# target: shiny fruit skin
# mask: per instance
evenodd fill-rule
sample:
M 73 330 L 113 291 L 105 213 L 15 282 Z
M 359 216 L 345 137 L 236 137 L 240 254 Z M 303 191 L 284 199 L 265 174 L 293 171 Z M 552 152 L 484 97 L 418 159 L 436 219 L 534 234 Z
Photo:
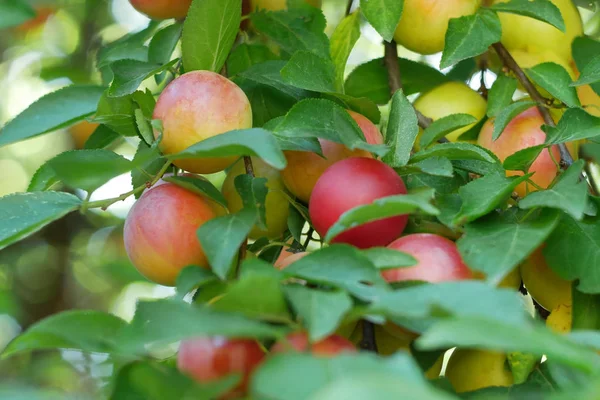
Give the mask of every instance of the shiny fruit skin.
M 281 177 L 280 172 L 267 164 L 259 158 L 251 157 L 255 177 L 268 179 L 266 185 L 268 190 L 265 207 L 266 209 L 266 230 L 255 226 L 251 230 L 249 237 L 255 239 L 266 236 L 271 239 L 280 237 L 287 228 L 287 221 L 289 213 L 289 204 Z M 237 212 L 243 208 L 243 202 L 235 187 L 235 178 L 246 173 L 245 168 L 244 159 L 239 159 L 228 172 L 222 187 L 222 193 L 227 201 L 229 210 L 233 213 Z
M 320 236 L 324 237 L 329 229 L 343 213 L 355 207 L 370 204 L 377 199 L 388 196 L 406 194 L 406 187 L 400 176 L 390 167 L 378 160 L 367 158 L 349 158 L 338 162 L 327 169 L 317 182 L 313 191 L 309 204 L 309 212 L 313 226 Z M 384 246 L 400 236 L 406 225 L 408 218 L 405 214 L 371 222 L 350 229 L 334 237 L 331 243 L 347 243 L 360 248 L 368 248 L 376 246 Z
M 395 41 L 410 50 L 422 54 L 430 54 L 441 52 L 444 48 L 446 32 L 448 28 L 448 24 L 450 19 L 473 14 L 478 10 L 482 0 L 405 0 L 402 15 L 394 35 Z
M 252 128 L 252 113 L 249 101 L 244 93 L 237 85 L 220 75 L 209 71 L 193 71 L 184 74 L 172 81 L 164 90 L 159 97 L 152 118 L 161 120 L 163 125 L 163 137 L 160 148 L 165 155 L 171 155 L 182 151 L 190 146 L 208 138 L 233 130 Z M 208 174 L 220 171 L 234 163 L 238 157 L 228 157 L 174 160 L 174 164 L 187 171 L 202 174 Z M 157 139 L 160 133 L 155 130 L 154 134 Z
M 562 334 L 566 334 L 570 332 L 572 328 L 572 305 L 559 304 L 555 309 L 553 309 L 550 313 L 546 320 L 546 326 L 554 332 Z
M 509 13 L 501 12 L 497 13 L 502 25 L 502 37 L 501 41 L 509 51 L 520 50 L 530 53 L 538 53 L 547 50 L 553 51 L 561 58 L 566 61 L 571 58 L 571 43 L 575 37 L 583 35 L 583 28 L 580 15 L 576 7 L 571 0 L 550 0 L 560 11 L 566 26 L 566 34 L 551 25 L 531 18 Z M 493 4 L 506 2 L 509 0 L 494 0 Z
M 281 256 L 276 260 L 274 264 L 275 268 L 281 270 L 309 254 L 311 253 L 307 252 L 291 253 L 287 252 L 291 255 L 281 258 Z M 282 249 L 282 254 L 285 250 L 286 249 Z
M 83 120 L 69 128 L 69 132 L 73 140 L 76 149 L 83 149 L 86 142 L 96 129 L 100 125 L 96 123 L 91 123 L 87 121 Z
M 457 349 L 452 353 L 445 371 L 445 375 L 457 393 L 468 392 L 487 387 L 496 386 L 501 386 L 506 387 L 513 385 L 513 377 L 511 372 L 507 366 L 507 358 L 506 354 L 492 351 L 471 349 Z
M 553 310 L 562 305 L 572 306 L 572 295 L 571 282 L 563 279 L 550 268 L 546 261 L 541 248 L 538 248 L 521 264 L 520 269 L 523 282 L 529 294 L 543 307 L 547 310 Z
M 138 11 L 153 19 L 165 19 L 176 18 L 180 19 L 186 17 L 189 8 L 193 0 L 130 0 L 131 5 Z
M 455 243 L 448 239 L 438 235 L 425 233 L 420 233 L 404 236 L 396 240 L 386 247 L 404 252 L 413 256 L 417 261 L 416 266 L 382 270 L 382 276 L 389 282 L 414 281 L 416 280 L 434 283 L 461 280 L 472 279 L 473 275 L 471 271 L 464 263 Z
M 594 91 L 590 85 L 585 85 L 583 86 L 578 86 L 577 89 L 578 96 L 582 105 L 588 113 L 596 117 L 600 117 L 600 96 Z
M 253 10 L 280 11 L 287 9 L 287 0 L 250 0 L 251 8 Z M 305 0 L 306 3 L 312 6 L 317 8 L 321 8 L 322 4 L 322 0 Z
M 246 393 L 251 374 L 264 358 L 265 354 L 256 341 L 248 339 L 230 339 L 219 337 L 208 337 L 185 340 L 181 343 L 177 359 L 178 369 L 201 383 L 209 383 L 226 377 L 232 374 L 237 373 L 242 375 L 240 384 L 232 392 L 238 394 Z
M 423 114 L 431 119 L 436 120 L 453 114 L 462 113 L 471 115 L 479 121 L 485 116 L 487 108 L 487 102 L 481 95 L 462 82 L 457 82 L 453 81 L 442 84 L 422 94 L 414 103 L 414 107 Z M 476 123 L 458 129 L 446 135 L 447 139 L 455 143 L 461 135 L 473 127 Z
M 290 192 L 302 201 L 308 203 L 312 192 L 317 181 L 326 169 L 338 161 L 352 157 L 359 157 L 372 158 L 371 153 L 361 149 L 351 150 L 340 143 L 333 142 L 323 139 L 319 139 L 324 158 L 312 152 L 296 151 L 285 151 L 287 162 L 287 166 L 282 172 L 283 181 Z M 348 112 L 361 129 L 367 142 L 371 144 L 383 144 L 383 137 L 376 126 L 372 122 L 362 115 L 349 110 Z
M 544 123 L 542 116 L 536 107 L 532 107 L 513 118 L 504 131 L 496 141 L 492 140 L 494 125 L 494 119 L 490 119 L 484 124 L 478 139 L 479 145 L 490 150 L 503 162 L 507 157 L 520 150 L 545 143 L 546 134 L 541 128 Z M 557 144 L 548 149 L 544 149 L 531 166 L 529 172 L 535 172 L 530 179 L 539 186 L 546 188 L 552 183 L 558 173 L 558 169 L 552 158 L 560 161 L 560 154 Z M 528 192 L 536 191 L 536 188 L 524 181 L 514 191 L 521 197 L 525 197 Z M 524 175 L 522 171 L 507 171 L 507 176 Z
M 207 259 L 197 237 L 197 229 L 206 222 L 220 215 L 224 211 L 218 205 L 210 200 L 171 183 L 164 183 L 145 192 L 134 204 L 126 218 L 124 229 L 124 242 L 127 253 L 131 261 L 141 274 L 158 284 L 171 286 L 175 284 L 176 277 L 182 268 L 189 265 L 196 265 L 206 268 L 210 268 Z
M 307 333 L 303 332 L 296 332 L 287 336 L 285 340 L 276 343 L 271 349 L 271 353 L 275 354 L 289 351 L 306 352 L 312 353 L 313 355 L 327 357 L 336 355 L 343 352 L 355 352 L 357 351 L 352 342 L 339 335 L 331 335 L 315 343 L 310 344 Z

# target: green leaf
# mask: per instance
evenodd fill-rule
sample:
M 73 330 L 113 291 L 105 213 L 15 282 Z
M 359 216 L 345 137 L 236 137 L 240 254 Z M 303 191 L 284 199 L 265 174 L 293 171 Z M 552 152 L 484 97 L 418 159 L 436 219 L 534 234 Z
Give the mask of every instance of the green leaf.
M 585 294 L 575 289 L 572 289 L 573 308 L 572 311 L 572 328 L 574 331 L 581 330 L 593 330 L 598 331 L 600 328 L 600 296 L 598 295 Z
M 144 44 L 153 36 L 160 24 L 158 21 L 150 21 L 149 26 L 141 31 L 126 35 L 117 40 L 110 43 L 99 50 L 97 56 L 97 68 L 101 69 L 118 60 L 125 59 L 133 59 L 141 61 L 148 61 L 148 48 Z
M 568 214 L 576 220 L 581 220 L 587 207 L 588 201 L 588 187 L 586 181 L 580 181 L 579 178 L 585 164 L 584 160 L 579 160 L 572 165 L 561 175 L 559 181 L 553 186 L 546 190 L 531 193 L 519 202 L 520 209 L 529 209 L 537 207 L 546 207 L 561 210 Z
M 529 147 L 522 149 L 514 153 L 505 159 L 503 166 L 506 170 L 516 170 L 526 172 L 528 172 L 530 167 L 547 145 L 540 145 Z
M 252 108 L 253 124 L 256 127 L 264 126 L 268 121 L 285 115 L 298 100 L 264 84 L 259 84 L 246 79 L 241 82 L 237 81 L 244 92 L 245 92 L 250 102 Z M 296 89 L 290 86 L 288 88 Z
M 416 163 L 397 169 L 400 175 L 404 175 L 419 172 L 431 175 L 448 177 L 452 177 L 454 173 L 453 165 L 447 158 L 441 157 L 431 157 L 433 158 L 428 158 Z
M 327 59 L 329 56 L 329 41 L 324 32 L 326 21 L 322 11 L 313 7 L 303 7 L 290 9 L 283 11 L 268 12 L 264 11 L 254 12 L 250 14 L 252 25 L 261 33 L 272 39 L 276 43 L 285 51 L 290 54 L 300 51 L 309 51 L 320 57 Z
M 466 263 L 470 268 L 485 273 L 488 281 L 495 285 L 499 282 L 547 239 L 559 222 L 560 216 L 557 212 L 546 210 L 535 218 L 531 216 L 524 220 L 519 220 L 519 214 L 505 212 L 501 215 L 494 215 L 465 226 L 465 233 L 457 242 L 458 248 Z
M 277 56 L 266 46 L 261 44 L 250 44 L 242 43 L 234 48 L 234 49 L 230 54 L 227 60 L 227 69 L 228 75 L 233 77 L 240 73 L 245 71 L 254 65 L 271 60 L 276 60 Z
M 477 160 L 489 163 L 498 163 L 497 159 L 490 152 L 479 146 L 468 143 L 442 143 L 427 149 L 422 150 L 414 154 L 411 159 L 411 164 L 433 157 L 444 157 L 450 160 Z
M 420 142 L 421 149 L 428 147 L 439 139 L 456 130 L 477 122 L 477 119 L 471 115 L 467 114 L 452 114 L 436 120 L 428 127 L 423 132 Z
M 115 377 L 114 388 L 111 395 L 110 400 L 157 400 L 166 399 L 181 400 L 188 399 L 207 400 L 219 398 L 235 387 L 239 380 L 239 376 L 230 376 L 208 383 L 199 383 L 166 363 L 159 363 L 155 361 L 136 361 L 125 366 L 119 370 Z
M 113 143 L 120 138 L 120 135 L 105 125 L 100 125 L 92 134 L 87 140 L 84 145 L 84 149 L 101 149 L 105 148 L 109 146 Z
M 285 81 L 281 74 L 282 69 L 286 66 L 286 62 L 281 60 L 271 60 L 255 64 L 250 66 L 237 76 L 257 83 L 269 86 L 297 100 L 300 100 L 309 96 L 310 92 L 293 86 L 293 83 Z
M 309 337 L 312 342 L 318 341 L 334 333 L 337 327 L 343 319 L 344 315 L 351 309 L 353 304 L 349 295 L 343 291 L 324 291 L 310 288 L 299 285 L 287 285 L 284 291 L 294 310 L 308 330 Z
M 233 263 L 236 259 L 238 250 L 243 241 L 245 241 L 256 220 L 257 215 L 255 211 L 251 209 L 242 209 L 240 212 L 215 218 L 204 223 L 198 230 L 198 237 L 204 250 L 214 273 L 222 279 L 226 278 Z M 215 232 L 219 232 L 218 236 Z
M 261 158 L 264 162 L 277 169 L 282 170 L 286 165 L 286 160 L 275 138 L 270 132 L 260 128 L 250 128 L 252 129 L 235 130 L 214 136 L 197 143 L 180 152 L 168 157 L 171 160 L 187 158 L 221 157 L 228 156 L 253 156 Z
M 574 367 L 585 372 L 597 371 L 600 360 L 599 356 L 585 347 L 576 343 L 565 336 L 553 333 L 540 323 L 532 320 L 527 324 L 516 324 L 495 320 L 480 318 L 459 318 L 439 322 L 417 339 L 416 344 L 417 348 L 426 349 L 448 348 L 454 346 L 482 348 L 500 351 L 518 351 L 531 353 L 539 356 L 546 355 L 549 360 Z M 472 328 L 477 325 L 477 329 Z
M 207 307 L 203 307 L 169 299 L 149 301 L 139 301 L 131 324 L 126 326 L 119 334 L 113 337 L 121 352 L 125 354 L 145 354 L 149 345 L 165 345 L 200 336 L 219 336 L 241 338 L 278 338 L 284 336 L 285 330 L 232 313 L 225 313 L 214 311 Z
M 518 101 L 502 109 L 498 112 L 496 117 L 493 122 L 494 129 L 492 138 L 494 141 L 498 139 L 503 132 L 507 125 L 518 115 L 524 111 L 536 105 L 535 103 L 530 101 Z
M 0 146 L 20 141 L 68 126 L 94 113 L 104 89 L 98 86 L 86 86 L 72 85 L 43 96 L 6 124 L 0 131 Z
M 332 35 L 331 40 L 331 59 L 335 68 L 335 91 L 342 92 L 344 84 L 345 70 L 348 58 L 353 48 L 360 36 L 360 16 L 358 12 L 354 12 L 343 19 L 338 25 Z
M 580 279 L 577 289 L 584 293 L 600 293 L 600 271 L 596 268 L 590 268 L 600 264 L 600 224 L 597 218 L 588 218 L 578 222 L 568 215 L 563 215 L 554 232 L 547 240 L 543 253 L 548 264 L 561 278 L 568 280 Z
M 572 86 L 580 86 L 588 84 L 592 84 L 596 83 L 600 81 L 600 56 L 596 56 L 588 62 L 582 70 L 579 77 L 577 81 L 572 84 Z
M 488 118 L 497 116 L 500 111 L 510 105 L 514 94 L 518 86 L 516 79 L 510 77 L 502 74 L 500 74 L 490 89 L 488 94 L 487 113 Z
M 412 255 L 393 249 L 385 247 L 374 247 L 363 251 L 363 254 L 368 257 L 375 267 L 381 270 L 392 268 L 407 267 L 415 265 L 417 261 Z
M 36 16 L 36 11 L 26 2 L 22 0 L 4 0 L 0 2 L 0 30 L 19 25 Z
M 142 141 L 140 141 L 138 145 L 134 159 L 136 162 L 136 168 L 131 171 L 131 181 L 132 187 L 136 188 L 146 184 L 162 169 L 167 161 L 164 157 L 147 157 L 148 154 L 154 150 L 152 148 Z M 136 199 L 141 196 L 143 192 L 139 192 L 134 195 Z M 147 160 L 141 164 L 138 160 Z
M 393 38 L 397 26 L 400 20 L 402 13 L 404 4 L 404 0 L 397 1 L 393 0 L 361 0 L 360 5 L 363 13 L 368 21 L 382 37 L 385 41 L 390 42 Z
M 0 197 L 0 220 L 3 222 L 0 225 L 0 250 L 38 231 L 45 226 L 54 221 L 77 209 L 81 205 L 81 200 L 72 194 L 60 192 L 53 192 L 18 193 Z
M 382 57 L 357 66 L 348 76 L 345 83 L 345 90 L 346 94 L 359 98 L 364 97 L 368 98 L 378 104 L 387 104 L 391 97 L 387 71 Z M 449 80 L 446 76 L 436 69 L 428 65 L 407 59 L 399 58 L 398 60 L 400 69 L 402 72 L 403 93 L 408 96 L 415 93 L 424 92 Z
M 440 212 L 430 203 L 434 193 L 432 189 L 404 195 L 395 195 L 377 199 L 371 204 L 355 207 L 343 213 L 339 218 L 329 229 L 325 237 L 325 241 L 329 242 L 335 237 L 341 233 L 358 225 L 390 217 L 408 214 L 416 212 L 421 212 L 431 215 L 435 215 Z
M 119 97 L 134 93 L 145 79 L 160 73 L 172 67 L 178 60 L 173 60 L 165 64 L 157 64 L 134 60 L 125 59 L 114 62 L 110 66 L 114 76 L 112 83 L 107 92 L 108 96 L 113 97 Z
M 570 107 L 577 107 L 581 105 L 575 88 L 571 86 L 572 82 L 571 77 L 564 67 L 552 62 L 544 62 L 526 70 L 527 75 L 533 82 L 549 92 L 552 96 L 561 101 Z
M 93 122 L 104 124 L 114 131 L 124 136 L 137 136 L 138 132 L 134 114 L 135 106 L 132 95 L 114 98 L 108 96 L 105 91 L 98 102 L 97 110 Z
M 281 136 L 293 138 L 308 138 L 317 137 L 340 143 L 353 150 L 358 148 L 382 155 L 388 151 L 384 145 L 372 145 L 367 143 L 361 130 L 346 110 L 331 101 L 322 99 L 306 99 L 296 104 L 288 113 L 285 118 L 275 129 L 275 133 Z
M 489 213 L 498 207 L 502 206 L 511 195 L 515 188 L 527 179 L 532 175 L 526 175 L 518 177 L 506 177 L 504 173 L 498 173 L 496 174 L 488 174 L 480 178 L 474 180 L 459 189 L 459 193 L 462 200 L 462 206 L 458 214 L 454 219 L 453 224 L 458 225 L 473 221 Z
M 186 189 L 204 196 L 206 196 L 213 200 L 225 208 L 227 207 L 227 201 L 218 189 L 207 179 L 201 176 L 194 177 L 184 175 L 180 176 L 175 176 L 163 177 L 164 181 L 173 183 Z M 164 161 L 162 163 L 164 166 Z
M 357 98 L 341 93 L 322 93 L 321 95 L 323 98 L 332 100 L 337 102 L 344 107 L 354 111 L 364 116 L 376 124 L 380 123 L 381 113 L 377 105 L 367 97 Z
M 391 150 L 383 159 L 385 163 L 393 167 L 401 167 L 407 164 L 410 158 L 412 148 L 419 131 L 417 123 L 417 117 L 413 107 L 401 90 L 399 90 L 393 95 L 390 108 L 390 112 L 386 135 L 386 141 Z
M 181 23 L 175 23 L 162 29 L 154 34 L 148 46 L 148 61 L 152 63 L 163 65 L 169 62 L 174 51 L 181 36 L 183 27 Z
M 241 16 L 241 4 L 239 0 L 194 0 L 190 6 L 183 26 L 182 43 L 182 59 L 186 71 L 201 70 L 209 70 L 215 72 L 219 72 L 223 66 L 233 45 L 240 26 Z
M 537 356 L 530 353 L 518 352 L 511 352 L 507 354 L 507 358 L 512 374 L 515 385 L 521 384 L 527 381 L 528 378 L 535 368 L 537 364 L 539 364 L 541 356 Z
M 597 41 L 588 36 L 577 36 L 572 43 L 572 54 L 578 70 L 583 71 L 587 66 L 600 52 L 600 42 Z M 596 83 L 590 85 L 596 93 L 600 93 L 600 83 Z
M 281 77 L 289 84 L 298 88 L 320 92 L 336 92 L 336 75 L 335 66 L 331 60 L 319 57 L 313 53 L 306 51 L 297 51 L 288 62 L 281 70 Z
M 235 177 L 234 182 L 235 187 L 242 200 L 244 208 L 254 210 L 257 215 L 257 225 L 262 229 L 266 229 L 266 217 L 267 213 L 266 208 L 266 200 L 269 190 L 267 187 L 267 178 L 259 178 L 246 174 L 242 174 Z
M 445 38 L 445 45 L 440 64 L 440 68 L 446 68 L 462 60 L 483 54 L 492 44 L 499 42 L 501 38 L 501 24 L 497 14 L 484 8 L 480 8 L 476 14 L 459 17 L 450 19 Z
M 511 1 L 493 4 L 490 9 L 495 11 L 516 14 L 532 18 L 549 24 L 555 27 L 560 31 L 565 32 L 566 28 L 560 9 L 550 1 L 546 0 L 511 0 Z
M 198 266 L 186 266 L 178 275 L 176 281 L 177 298 L 182 299 L 193 290 L 217 281 L 218 277 L 209 270 Z
M 43 163 L 37 170 L 33 176 L 29 184 L 27 191 L 30 192 L 36 192 L 45 191 L 51 188 L 55 185 L 60 182 L 53 169 L 46 163 Z
M 46 318 L 29 327 L 25 332 L 8 344 L 3 353 L 3 358 L 27 351 L 45 349 L 74 349 L 86 352 L 98 352 L 102 353 L 109 352 L 114 349 L 114 342 L 116 335 L 127 324 L 123 320 L 113 315 L 97 311 L 79 311 L 70 310 Z
M 600 136 L 600 119 L 589 114 L 582 109 L 572 108 L 568 108 L 565 112 L 555 128 L 545 125 L 541 128 L 547 133 L 546 144 L 553 144 L 564 143 L 578 140 L 594 138 Z

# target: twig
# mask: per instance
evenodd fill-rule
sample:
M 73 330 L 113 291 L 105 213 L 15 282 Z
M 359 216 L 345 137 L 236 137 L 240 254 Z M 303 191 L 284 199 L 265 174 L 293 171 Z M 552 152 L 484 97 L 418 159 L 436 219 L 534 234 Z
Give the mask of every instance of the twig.
M 252 163 L 251 158 L 250 156 L 243 156 L 245 168 L 246 174 L 247 174 L 253 177 L 255 176 Z
M 488 99 L 488 89 L 486 85 L 485 78 L 485 73 L 488 68 L 488 52 L 484 52 L 479 59 L 479 68 L 481 76 L 480 77 L 480 86 L 478 91 L 482 96 L 483 98 Z
M 378 351 L 375 337 L 374 326 L 372 322 L 363 319 L 362 324 L 362 339 L 359 345 L 361 349 L 373 352 L 377 352 Z
M 240 265 L 246 256 L 248 244 L 248 237 L 243 242 L 239 250 L 238 255 L 238 260 L 236 264 L 235 273 L 235 277 L 238 277 L 239 273 L 239 269 Z M 250 156 L 245 156 L 243 157 L 246 174 L 254 177 L 254 173 L 252 161 Z
M 307 232 L 307 237 L 303 245 L 304 251 L 306 251 L 309 244 L 312 239 L 312 235 L 314 231 L 314 230 L 311 226 Z
M 348 0 L 348 1 L 345 12 L 345 16 L 346 16 L 350 15 L 353 3 L 354 3 L 354 0 Z

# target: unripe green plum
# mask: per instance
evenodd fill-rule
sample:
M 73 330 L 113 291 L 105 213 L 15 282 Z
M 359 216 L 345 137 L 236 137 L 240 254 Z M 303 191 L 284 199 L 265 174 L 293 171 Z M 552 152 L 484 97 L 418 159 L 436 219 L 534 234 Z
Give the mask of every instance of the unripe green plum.
M 423 281 L 435 283 L 440 282 L 473 279 L 473 273 L 464 263 L 455 243 L 444 237 L 435 234 L 420 233 L 404 236 L 389 244 L 388 248 L 400 251 L 411 255 L 417 260 L 417 264 L 413 266 L 382 270 L 382 276 L 389 282 L 416 281 Z
M 457 349 L 452 354 L 449 360 L 446 368 L 445 375 L 457 393 L 468 392 L 483 388 L 495 386 L 512 386 L 513 382 L 513 376 L 507 365 L 507 355 L 503 353 L 485 350 L 469 349 Z
M 182 75 L 171 82 L 164 90 L 159 97 L 152 118 L 161 120 L 163 125 L 163 137 L 159 147 L 165 155 L 169 155 L 181 152 L 190 146 L 209 138 L 232 130 L 252 128 L 252 113 L 249 101 L 243 91 L 233 82 L 218 74 L 208 71 L 193 71 Z M 227 157 L 175 160 L 173 164 L 187 171 L 202 174 L 214 173 L 225 169 L 237 160 L 236 155 Z M 154 134 L 157 139 L 160 133 L 155 130 Z
M 283 181 L 290 192 L 299 199 L 305 202 L 309 201 L 313 189 L 318 179 L 325 171 L 329 167 L 338 161 L 352 157 L 365 157 L 372 158 L 372 154 L 364 150 L 351 150 L 342 144 L 322 139 L 319 140 L 324 158 L 312 152 L 296 151 L 286 151 L 287 166 L 282 172 Z M 349 114 L 356 122 L 361 129 L 367 142 L 371 144 L 383 144 L 383 138 L 377 127 L 368 119 L 362 115 L 352 111 L 348 110 Z
M 319 179 L 315 186 L 309 202 L 309 213 L 314 228 L 322 238 L 342 214 L 355 207 L 370 204 L 377 199 L 389 196 L 407 194 L 406 188 L 402 179 L 392 168 L 380 161 L 370 158 L 354 157 L 339 161 L 327 169 Z M 400 236 L 406 226 L 408 218 L 406 214 L 370 222 L 349 229 L 334 237 L 331 242 L 350 244 L 359 248 L 368 248 L 376 246 L 384 246 Z
M 339 335 L 331 335 L 315 343 L 310 343 L 308 336 L 305 332 L 296 332 L 287 336 L 286 339 L 278 342 L 271 348 L 271 354 L 282 353 L 290 351 L 305 352 L 309 352 L 317 356 L 329 357 L 344 352 L 356 352 L 356 349 L 350 341 Z
M 250 0 L 251 8 L 253 10 L 278 11 L 287 9 L 287 0 Z M 321 8 L 322 0 L 305 0 L 305 2 L 316 8 Z
M 163 19 L 176 18 L 180 19 L 185 17 L 192 2 L 192 0 L 130 0 L 130 2 L 135 9 L 153 19 Z
M 537 53 L 549 50 L 553 51 L 566 62 L 571 59 L 571 44 L 574 38 L 583 34 L 583 28 L 580 15 L 574 3 L 570 0 L 550 0 L 560 11 L 566 26 L 566 32 L 562 32 L 548 23 L 531 18 L 510 13 L 500 12 L 498 13 L 502 26 L 502 37 L 501 41 L 511 53 L 516 50 L 520 50 L 529 53 Z M 494 0 L 493 4 L 506 2 L 509 0 Z
M 273 168 L 260 159 L 251 157 L 255 177 L 268 179 L 266 184 L 268 191 L 266 198 L 266 230 L 258 227 L 254 226 L 249 235 L 252 238 L 256 239 L 265 236 L 269 238 L 278 238 L 287 228 L 287 220 L 289 213 L 289 205 L 282 180 L 279 171 Z M 246 173 L 244 161 L 245 160 L 241 159 L 235 163 L 229 171 L 222 187 L 222 192 L 227 201 L 228 205 L 230 211 L 235 213 L 243 208 L 243 203 L 241 198 L 235 187 L 234 181 L 237 176 L 242 175 Z
M 572 298 L 571 283 L 561 277 L 549 267 L 543 254 L 542 248 L 538 248 L 521 264 L 520 269 L 524 285 L 531 296 L 543 307 L 547 310 L 553 310 L 562 305 L 572 306 Z
M 444 49 L 446 30 L 447 32 L 449 20 L 453 18 L 474 14 L 481 4 L 481 0 L 405 0 L 402 15 L 394 35 L 394 39 L 400 44 L 412 51 L 422 54 L 431 54 L 439 52 Z
M 481 95 L 462 82 L 451 81 L 440 85 L 422 94 L 414 103 L 414 107 L 424 115 L 435 120 L 454 114 L 462 113 L 471 115 L 479 121 L 485 116 L 487 108 L 487 102 Z M 473 127 L 476 123 L 458 129 L 446 135 L 447 139 L 455 143 L 462 134 Z M 421 138 L 417 138 L 417 144 Z
M 126 219 L 124 229 L 124 242 L 127 253 L 131 261 L 141 274 L 158 284 L 171 286 L 175 284 L 176 277 L 185 266 L 192 265 L 209 268 L 209 263 L 197 237 L 197 229 L 208 221 L 224 213 L 223 209 L 216 202 L 171 183 L 163 183 L 144 192 L 131 209 Z

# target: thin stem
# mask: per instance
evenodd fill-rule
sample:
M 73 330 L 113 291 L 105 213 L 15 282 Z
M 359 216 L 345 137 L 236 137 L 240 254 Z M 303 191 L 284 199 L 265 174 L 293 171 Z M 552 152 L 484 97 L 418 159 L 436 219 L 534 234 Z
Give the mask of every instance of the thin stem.
M 348 0 L 345 12 L 345 16 L 346 16 L 350 15 L 353 3 L 354 3 L 354 0 Z
M 360 343 L 360 347 L 365 350 L 373 352 L 378 352 L 377 346 L 374 329 L 374 324 L 371 322 L 363 319 L 362 324 L 362 339 Z
M 247 156 L 244 156 L 244 162 L 246 173 L 247 174 L 253 177 L 255 176 L 252 162 L 251 157 Z
M 485 78 L 485 73 L 488 68 L 488 56 L 489 58 L 488 52 L 486 52 L 480 56 L 479 61 L 479 68 L 481 76 L 480 77 L 480 86 L 478 91 L 479 91 L 483 98 L 487 100 L 488 96 L 488 89 L 486 85 Z
M 313 238 L 312 239 L 312 235 L 314 231 L 313 227 L 310 227 L 306 234 L 307 237 L 303 245 L 304 251 L 306 251 L 309 244 Z
M 243 242 L 239 250 L 238 256 L 238 260 L 236 264 L 235 273 L 236 279 L 239 275 L 239 271 L 241 262 L 245 259 L 247 251 L 248 245 L 248 237 Z M 251 157 L 249 156 L 245 156 L 243 157 L 245 168 L 246 173 L 252 177 L 255 177 Z

